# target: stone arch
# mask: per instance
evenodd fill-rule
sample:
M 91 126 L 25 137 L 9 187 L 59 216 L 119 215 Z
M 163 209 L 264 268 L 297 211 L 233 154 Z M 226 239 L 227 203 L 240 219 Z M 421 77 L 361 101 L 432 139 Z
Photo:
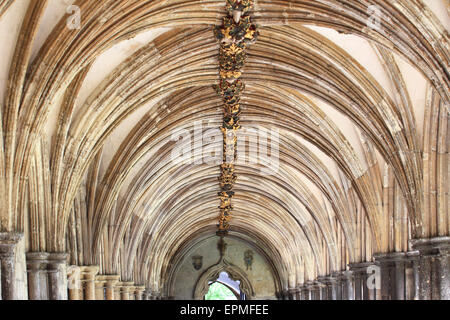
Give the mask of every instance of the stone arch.
M 194 300 L 202 300 L 208 291 L 209 287 L 209 282 L 217 280 L 222 272 L 227 272 L 230 278 L 235 281 L 240 281 L 241 285 L 240 289 L 246 296 L 248 300 L 252 300 L 255 296 L 255 292 L 251 283 L 248 279 L 244 271 L 239 267 L 229 263 L 224 259 L 223 262 L 218 264 L 211 267 L 202 274 L 197 281 L 195 286 L 194 293 Z

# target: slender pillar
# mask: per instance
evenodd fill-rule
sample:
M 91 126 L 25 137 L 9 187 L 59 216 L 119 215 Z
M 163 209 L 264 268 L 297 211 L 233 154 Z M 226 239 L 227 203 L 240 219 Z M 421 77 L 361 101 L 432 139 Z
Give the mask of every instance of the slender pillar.
M 71 300 L 82 300 L 82 296 L 79 295 L 82 294 L 81 275 L 81 271 L 80 267 L 76 266 L 69 266 L 67 269 L 67 279 L 68 295 L 68 299 Z
M 114 300 L 121 300 L 121 290 L 122 282 L 121 284 L 120 280 L 114 288 Z
M 320 286 L 318 282 L 314 281 L 308 281 L 307 283 L 307 287 L 309 292 L 310 298 L 310 300 L 320 300 Z
M 353 264 L 349 265 L 350 269 L 353 273 L 354 289 L 354 300 L 362 300 L 362 273 L 361 268 L 359 264 Z
M 295 300 L 302 300 L 301 287 L 297 287 L 295 290 Z
M 22 299 L 24 294 L 18 284 L 18 278 L 16 260 L 18 259 L 17 255 L 22 253 L 25 257 L 25 252 L 17 252 L 19 243 L 23 239 L 23 235 L 18 233 L 0 233 L 0 254 L 1 294 L 3 300 L 18 300 Z
M 287 293 L 288 297 L 288 300 L 296 300 L 296 289 L 294 288 L 290 288 L 292 289 L 289 289 Z
M 343 286 L 342 295 L 343 300 L 355 300 L 355 292 L 353 272 L 351 271 L 346 271 L 342 272 L 343 282 Z
M 47 274 L 46 272 L 49 254 L 44 252 L 39 252 L 35 253 L 27 253 L 26 256 L 27 265 L 28 285 L 28 294 L 29 300 L 47 300 L 48 298 L 47 291 L 48 293 L 47 282 Z
M 289 300 L 289 295 L 288 291 L 283 291 L 279 293 L 279 300 Z M 155 300 L 160 300 L 156 297 L 158 297 L 156 293 L 154 293 Z
M 135 300 L 145 300 L 144 294 L 145 288 L 145 286 L 136 286 L 135 293 Z
M 327 281 L 326 277 L 319 277 L 317 280 L 317 284 L 319 288 L 319 292 L 320 294 L 319 299 L 322 300 L 330 300 L 329 298 Z
M 341 300 L 341 288 L 340 277 L 335 274 L 332 275 L 324 279 L 324 284 L 326 285 L 327 289 L 327 296 L 328 300 Z
M 314 300 L 320 301 L 321 299 L 322 289 L 323 285 L 319 282 L 316 279 L 313 284 L 311 288 L 312 289 L 312 293 L 313 299 Z
M 115 300 L 115 288 L 119 281 L 120 277 L 121 276 L 115 275 L 109 275 L 105 276 L 106 283 L 105 284 L 105 296 L 106 300 Z
M 331 275 L 330 279 L 332 283 L 332 296 L 337 298 L 335 299 L 337 300 L 343 300 L 342 296 L 343 292 L 343 280 L 342 273 L 340 272 L 336 272 Z
M 418 271 L 419 293 L 419 300 L 450 300 L 450 254 L 450 237 L 437 237 L 439 238 L 423 239 L 417 239 L 411 241 L 414 249 L 419 251 L 419 264 Z
M 136 300 L 136 286 L 133 286 L 133 285 L 129 287 L 129 300 Z
M 134 283 L 132 282 L 122 282 L 120 287 L 121 299 L 122 300 L 130 300 L 130 290 Z
M 85 266 L 81 267 L 81 281 L 83 285 L 84 296 L 84 300 L 95 300 L 95 277 L 98 273 L 99 271 L 99 267 L 97 266 Z
M 162 297 L 161 293 L 157 292 L 154 292 L 153 295 L 154 299 L 152 300 L 163 300 Z M 286 297 L 286 295 L 283 296 Z M 286 299 L 285 297 L 284 299 Z
M 308 289 L 307 285 L 304 285 L 300 287 L 301 300 L 306 300 L 304 301 L 310 300 L 309 290 Z
M 144 293 L 145 295 L 145 300 L 152 300 L 152 292 L 151 290 L 147 288 Z
M 410 284 L 410 289 L 408 290 L 409 294 L 409 299 L 407 300 L 419 300 L 420 285 L 419 274 L 419 268 L 420 254 L 418 251 L 408 252 L 408 256 L 410 263 L 410 273 L 409 282 L 406 282 Z
M 105 300 L 105 291 L 106 281 L 105 276 L 101 275 L 97 275 L 95 278 L 95 298 L 97 301 L 101 301 Z
M 48 257 L 47 271 L 48 273 L 49 299 L 52 300 L 68 300 L 67 272 L 67 259 L 68 255 L 65 253 L 50 253 Z
M 383 254 L 375 255 L 375 259 L 379 264 L 381 268 L 381 277 L 382 281 L 381 299 L 386 300 L 407 300 L 411 295 L 411 288 L 414 285 L 410 282 L 414 282 L 411 257 L 413 257 L 413 255 L 405 253 L 391 253 L 387 254 Z
M 375 263 L 369 262 L 365 262 L 363 263 L 349 264 L 350 269 L 353 273 L 355 288 L 355 300 L 375 300 L 375 295 L 376 293 L 374 288 L 369 287 L 368 280 L 370 267 L 377 267 Z
M 307 292 L 307 300 L 315 300 L 314 289 L 314 285 L 312 281 L 307 281 L 305 285 Z

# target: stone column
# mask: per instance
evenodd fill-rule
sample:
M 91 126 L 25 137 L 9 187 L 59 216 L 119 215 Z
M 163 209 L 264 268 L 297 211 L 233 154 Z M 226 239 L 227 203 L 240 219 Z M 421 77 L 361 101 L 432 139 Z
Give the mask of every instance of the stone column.
M 129 287 L 129 300 L 136 300 L 136 286 L 133 285 Z
M 48 300 L 47 275 L 47 271 L 48 253 L 40 252 L 35 253 L 27 253 L 26 256 L 27 265 L 28 283 L 28 292 L 29 300 Z
M 152 297 L 151 290 L 147 289 L 146 289 L 144 293 L 144 295 L 145 299 L 143 300 L 151 300 L 151 295 Z
M 297 287 L 296 290 L 296 299 L 294 300 L 302 300 L 302 298 L 301 287 Z
M 77 266 L 69 266 L 67 269 L 67 279 L 68 295 L 68 299 L 71 300 L 82 300 L 82 294 L 81 273 L 81 268 Z
M 308 281 L 307 284 L 306 283 L 309 292 L 310 300 L 320 300 L 320 287 L 318 283 L 314 281 Z
M 362 276 L 367 271 L 363 269 L 362 268 L 360 264 L 350 264 L 349 266 L 351 271 L 353 272 L 354 286 L 354 296 L 355 300 L 363 300 L 362 288 L 363 282 Z
M 289 300 L 289 295 L 288 291 L 281 291 L 279 294 L 279 300 Z M 153 295 L 155 299 L 153 300 L 159 300 L 156 293 L 153 294 Z
M 48 257 L 48 275 L 49 297 L 50 300 L 68 300 L 68 296 L 67 275 L 67 259 L 68 255 L 65 253 L 50 253 Z
M 121 282 L 119 281 L 114 288 L 114 300 L 121 300 L 121 292 L 120 294 L 121 288 Z
M 154 292 L 153 295 L 153 300 L 163 300 L 162 298 L 162 294 L 159 292 Z M 284 299 L 286 300 L 286 295 L 284 295 Z
M 115 300 L 115 288 L 118 282 L 119 282 L 120 276 L 116 275 L 109 275 L 105 276 L 106 283 L 105 284 L 105 296 L 106 300 Z
M 135 300 L 145 300 L 144 294 L 145 288 L 145 286 L 136 286 L 135 293 Z
M 294 288 L 290 288 L 292 289 L 289 289 L 287 293 L 288 297 L 288 300 L 296 300 L 296 289 Z
M 419 266 L 418 271 L 419 293 L 419 300 L 450 300 L 450 245 L 450 237 L 437 237 L 439 238 L 423 239 L 417 239 L 411 241 L 414 249 L 419 251 Z
M 105 276 L 101 275 L 97 275 L 94 282 L 95 284 L 95 300 L 100 301 L 106 300 L 105 299 L 105 291 L 106 281 Z
M 408 263 L 406 267 L 406 300 L 418 300 L 419 298 L 419 252 L 417 251 L 407 252 Z
M 369 288 L 368 283 L 368 279 L 370 267 L 377 267 L 375 263 L 367 262 L 362 263 L 349 264 L 350 269 L 353 273 L 354 280 L 355 286 L 355 300 L 375 300 L 376 293 L 375 288 Z
M 313 287 L 313 283 L 312 281 L 308 281 L 305 283 L 306 295 L 307 300 L 314 300 L 314 296 L 313 291 L 314 291 Z
M 300 296 L 301 296 L 300 300 L 306 300 L 304 301 L 310 300 L 309 291 L 307 286 L 306 285 L 302 285 L 301 287 L 300 285 Z
M 84 300 L 95 300 L 95 276 L 97 275 L 99 271 L 99 267 L 97 266 L 84 266 L 82 267 L 81 268 L 81 281 L 83 285 Z
M 318 281 L 316 281 L 318 280 L 314 281 L 312 287 L 311 286 L 312 292 L 312 296 L 314 301 L 315 300 L 320 301 L 321 300 L 322 290 L 323 285 Z
M 379 254 L 375 255 L 375 260 L 379 263 L 381 270 L 381 300 L 407 300 L 407 268 L 410 263 L 407 253 L 390 253 L 388 254 Z
M 130 289 L 133 285 L 135 283 L 131 282 L 122 282 L 120 288 L 121 300 L 130 300 Z
M 25 288 L 25 283 L 23 283 L 23 289 L 20 280 L 21 276 L 19 273 L 21 268 L 17 265 L 17 261 L 22 259 L 17 255 L 23 255 L 23 259 L 25 263 L 25 251 L 20 244 L 23 240 L 23 235 L 18 233 L 0 233 L 0 254 L 1 294 L 3 300 L 18 300 L 26 298 L 27 294 L 23 292 Z M 23 267 L 24 276 L 26 276 L 26 264 Z
M 320 298 L 318 299 L 323 300 L 329 300 L 328 293 L 328 289 L 326 277 L 319 277 L 317 280 L 317 284 L 319 288 Z
M 341 289 L 341 285 L 340 281 L 341 281 L 340 277 L 335 274 L 332 275 L 328 277 L 325 277 L 324 282 L 327 287 L 327 294 L 328 300 L 341 300 L 341 293 L 342 293 Z
M 346 271 L 342 272 L 342 280 L 343 278 L 342 286 L 343 284 L 342 291 L 342 299 L 345 300 L 355 300 L 355 288 L 354 283 L 353 272 L 351 271 Z

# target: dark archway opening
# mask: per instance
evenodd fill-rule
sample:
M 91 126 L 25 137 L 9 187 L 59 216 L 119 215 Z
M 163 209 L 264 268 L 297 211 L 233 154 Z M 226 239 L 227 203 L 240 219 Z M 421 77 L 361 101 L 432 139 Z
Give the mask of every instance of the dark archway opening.
M 235 281 L 231 279 L 227 272 L 222 272 L 217 280 L 209 282 L 209 289 L 204 298 L 204 300 L 246 300 L 245 294 L 241 291 L 240 286 L 240 281 Z

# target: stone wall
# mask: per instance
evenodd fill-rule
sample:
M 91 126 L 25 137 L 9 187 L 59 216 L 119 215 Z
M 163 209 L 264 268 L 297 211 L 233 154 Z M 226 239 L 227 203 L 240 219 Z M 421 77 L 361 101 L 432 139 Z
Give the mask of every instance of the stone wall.
M 245 272 L 255 292 L 255 299 L 275 299 L 275 281 L 271 270 L 265 258 L 259 254 L 254 249 L 244 242 L 227 237 L 226 241 L 228 245 L 225 259 L 229 262 L 235 265 Z M 219 261 L 220 255 L 217 246 L 218 237 L 213 237 L 208 239 L 196 246 L 185 256 L 176 272 L 174 290 L 174 298 L 190 300 L 194 299 L 194 291 L 198 280 L 204 272 Z M 253 250 L 253 260 L 252 269 L 247 270 L 246 264 L 244 260 L 244 255 L 247 250 Z M 203 266 L 199 271 L 195 270 L 192 259 L 196 255 L 203 257 Z

